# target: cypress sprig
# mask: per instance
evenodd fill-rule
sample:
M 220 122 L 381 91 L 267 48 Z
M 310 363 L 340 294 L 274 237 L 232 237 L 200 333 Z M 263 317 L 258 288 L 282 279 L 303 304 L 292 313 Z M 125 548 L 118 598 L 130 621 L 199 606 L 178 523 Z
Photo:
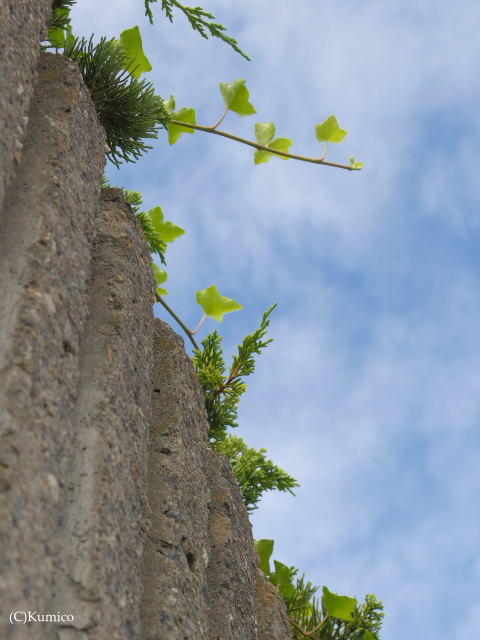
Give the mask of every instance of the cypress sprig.
M 266 457 L 266 448 L 256 449 L 248 446 L 242 438 L 228 434 L 223 440 L 213 444 L 215 449 L 227 457 L 232 468 L 233 472 L 242 492 L 243 501 L 248 512 L 250 513 L 257 508 L 258 503 L 263 493 L 267 491 L 276 490 L 283 492 L 287 491 L 293 495 L 293 488 L 300 485 L 296 480 Z
M 128 64 L 128 60 L 120 48 L 116 45 L 114 40 L 108 40 L 104 37 L 95 45 L 91 36 L 89 42 L 85 38 L 76 39 L 65 47 L 63 54 L 77 62 L 93 101 L 101 123 L 105 129 L 107 145 L 107 156 L 117 168 L 122 162 L 134 162 L 150 148 L 142 140 L 157 138 L 159 129 L 170 121 L 162 100 L 156 93 L 152 83 L 136 79 L 125 68 Z
M 206 409 L 210 427 L 209 438 L 214 443 L 225 439 L 228 427 L 237 427 L 238 403 L 246 388 L 243 378 L 253 373 L 255 365 L 254 354 L 259 354 L 273 339 L 264 340 L 269 324 L 269 316 L 277 305 L 273 304 L 263 315 L 260 327 L 251 334 L 247 335 L 238 347 L 238 353 L 233 357 L 231 366 L 227 375 L 221 344 L 222 339 L 215 330 L 201 342 L 202 348 L 195 351 L 192 359 L 197 372 L 204 395 Z
M 231 47 L 245 59 L 251 60 L 240 48 L 236 40 L 225 33 L 226 27 L 216 22 L 215 16 L 199 7 L 191 7 L 183 5 L 177 0 L 161 0 L 161 8 L 171 23 L 173 20 L 173 8 L 178 8 L 187 18 L 193 30 L 197 31 L 203 38 L 208 39 L 209 36 L 219 38 Z M 144 0 L 145 8 L 145 14 L 153 25 L 153 16 L 150 4 L 151 5 L 159 0 Z

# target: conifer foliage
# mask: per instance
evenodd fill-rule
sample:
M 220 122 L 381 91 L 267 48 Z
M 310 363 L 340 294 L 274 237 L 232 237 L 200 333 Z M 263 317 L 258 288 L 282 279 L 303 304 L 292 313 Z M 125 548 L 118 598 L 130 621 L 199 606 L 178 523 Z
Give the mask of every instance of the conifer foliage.
M 269 316 L 277 305 L 273 304 L 263 315 L 261 323 L 258 329 L 245 337 L 238 347 L 238 353 L 234 356 L 227 375 L 221 344 L 223 338 L 215 331 L 209 334 L 202 342 L 202 348 L 195 351 L 193 357 L 193 362 L 198 374 L 204 395 L 207 414 L 210 425 L 209 436 L 211 442 L 217 442 L 224 439 L 229 427 L 237 427 L 238 405 L 240 398 L 246 390 L 246 385 L 243 378 L 252 374 L 255 368 L 254 354 L 260 354 L 273 339 L 265 339 L 270 320 Z
M 85 38 L 67 42 L 63 54 L 77 62 L 85 82 L 89 90 L 101 123 L 105 129 L 107 141 L 107 158 L 118 167 L 123 161 L 134 162 L 150 148 L 143 140 L 157 138 L 160 128 L 165 126 L 169 120 L 162 98 L 157 95 L 151 83 L 133 77 L 129 59 L 113 39 L 108 41 L 104 36 L 96 45 L 91 37 L 88 42 Z
M 197 31 L 203 38 L 215 37 L 220 39 L 230 46 L 238 53 L 246 59 L 251 60 L 240 48 L 236 40 L 225 33 L 226 27 L 218 23 L 214 15 L 205 10 L 200 7 L 191 7 L 183 5 L 177 0 L 160 0 L 160 7 L 170 22 L 173 22 L 173 13 L 174 9 L 180 10 L 185 16 L 189 22 L 193 30 Z M 145 13 L 152 24 L 153 22 L 153 15 L 151 5 L 159 0 L 144 0 L 145 6 Z

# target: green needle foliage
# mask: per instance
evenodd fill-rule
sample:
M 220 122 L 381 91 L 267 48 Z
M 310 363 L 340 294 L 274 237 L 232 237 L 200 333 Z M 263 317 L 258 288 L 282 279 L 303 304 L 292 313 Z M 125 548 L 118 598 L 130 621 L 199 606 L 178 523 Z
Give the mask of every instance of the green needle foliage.
M 147 138 L 152 139 L 157 138 L 159 129 L 166 126 L 169 120 L 163 101 L 156 93 L 151 83 L 134 78 L 131 71 L 125 69 L 128 65 L 128 60 L 120 47 L 116 45 L 114 40 L 108 40 L 104 37 L 94 46 L 92 38 L 87 42 L 85 37 L 66 44 L 63 54 L 77 62 L 85 82 L 89 90 L 101 123 L 105 129 L 107 141 L 107 156 L 116 167 L 123 162 L 134 162 L 150 148 L 142 141 Z
M 139 192 L 123 189 L 125 200 L 129 205 L 139 221 L 140 225 L 148 243 L 150 251 L 157 254 L 160 258 L 162 264 L 166 265 L 165 254 L 167 246 L 166 242 L 161 238 L 160 234 L 156 231 L 148 213 L 140 210 L 140 207 L 143 202 L 142 196 Z
M 242 438 L 228 434 L 224 439 L 215 443 L 214 448 L 227 457 L 242 492 L 243 500 L 247 510 L 250 514 L 256 507 L 263 493 L 272 490 L 287 491 L 293 495 L 292 487 L 300 486 L 298 482 L 286 472 L 277 466 L 265 456 L 266 449 L 262 448 L 258 450 L 249 447 Z
M 152 253 L 156 253 L 160 258 L 162 264 L 166 266 L 165 253 L 167 247 L 166 242 L 163 241 L 160 236 L 155 230 L 152 224 L 147 212 L 141 212 L 136 215 L 140 223 L 143 232 L 146 238 Z
M 236 40 L 225 33 L 226 27 L 216 22 L 215 16 L 199 7 L 189 7 L 182 4 L 177 0 L 161 0 L 161 8 L 171 23 L 173 20 L 173 9 L 176 8 L 183 12 L 190 24 L 193 30 L 198 32 L 203 38 L 214 37 L 221 39 L 243 57 L 248 60 L 250 59 L 240 48 Z M 144 0 L 145 8 L 145 14 L 151 23 L 153 23 L 153 16 L 151 8 L 152 4 L 159 0 Z
M 259 354 L 273 339 L 264 340 L 269 324 L 269 316 L 277 305 L 273 304 L 263 315 L 260 326 L 254 333 L 247 335 L 238 347 L 238 353 L 233 357 L 232 364 L 227 375 L 221 345 L 222 337 L 215 331 L 208 335 L 201 343 L 202 348 L 195 351 L 193 355 L 193 363 L 196 369 L 205 398 L 205 405 L 210 426 L 209 437 L 212 443 L 225 439 L 228 427 L 237 427 L 238 407 L 239 400 L 246 388 L 243 378 L 253 373 L 255 366 L 254 354 Z
M 69 12 L 71 7 L 75 4 L 76 0 L 53 0 L 52 5 L 52 10 L 49 22 L 49 29 L 60 29 L 64 30 L 68 27 L 70 23 L 70 19 Z
M 243 501 L 249 514 L 256 509 L 263 492 L 274 490 L 293 492 L 293 488 L 300 485 L 296 480 L 266 457 L 266 448 L 257 450 L 248 446 L 243 439 L 227 433 L 228 427 L 237 427 L 238 403 L 247 387 L 243 380 L 255 370 L 255 354 L 259 354 L 273 339 L 265 339 L 269 323 L 269 316 L 276 306 L 274 303 L 263 315 L 259 328 L 244 338 L 232 360 L 230 368 L 227 374 L 221 345 L 222 337 L 215 331 L 209 335 L 201 342 L 202 348 L 194 351 L 193 360 L 203 392 L 209 425 L 209 438 L 213 448 L 227 457 L 242 492 Z

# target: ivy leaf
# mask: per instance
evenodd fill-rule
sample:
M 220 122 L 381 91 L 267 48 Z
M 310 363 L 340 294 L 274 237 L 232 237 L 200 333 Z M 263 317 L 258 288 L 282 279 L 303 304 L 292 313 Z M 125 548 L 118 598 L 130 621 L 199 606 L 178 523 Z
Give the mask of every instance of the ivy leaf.
M 329 142 L 338 143 L 342 141 L 348 133 L 340 128 L 334 115 L 330 115 L 323 123 L 316 125 L 315 130 L 317 140 L 321 142 Z
M 157 281 L 157 284 L 161 285 L 166 281 L 168 276 L 166 271 L 160 268 L 154 263 L 152 265 L 155 277 Z M 156 287 L 156 295 L 165 295 L 168 293 L 167 290 L 161 287 Z
M 269 562 L 273 551 L 274 545 L 274 540 L 266 539 L 262 539 L 257 541 L 254 541 L 254 545 L 258 553 L 259 557 L 259 567 L 267 577 L 270 573 L 270 566 Z
M 52 47 L 59 49 L 65 47 L 65 33 L 64 29 L 60 28 L 49 28 L 47 38 L 50 43 Z
M 249 101 L 249 93 L 245 85 L 246 80 L 240 78 L 231 83 L 220 83 L 220 91 L 225 103 L 226 108 L 236 113 L 241 116 L 250 115 L 257 113 Z
M 364 630 L 360 640 L 378 640 L 376 636 L 370 631 L 368 630 Z
M 254 163 L 259 164 L 264 162 L 268 162 L 271 157 L 276 157 L 283 160 L 288 160 L 288 157 L 282 156 L 275 154 L 262 150 L 256 150 L 254 154 Z M 278 138 L 273 141 L 269 146 L 270 148 L 279 150 L 280 151 L 289 152 L 289 149 L 292 144 L 292 140 L 285 138 Z
M 142 41 L 138 25 L 134 27 L 125 30 L 120 34 L 119 45 L 128 60 L 128 64 L 126 67 L 134 78 L 138 78 L 142 73 L 150 71 L 152 67 L 148 59 L 143 51 Z
M 194 129 L 171 123 L 167 125 L 169 144 L 171 145 L 175 144 L 182 134 L 185 133 L 194 134 Z M 170 114 L 171 119 L 179 120 L 186 123 L 196 124 L 195 111 L 193 108 L 184 107 Z
M 47 37 L 47 39 L 52 47 L 59 49 L 65 47 L 66 41 L 66 34 L 68 37 L 68 31 L 72 32 L 69 24 L 70 16 L 70 7 L 58 7 L 53 11 L 52 20 L 53 23 L 64 25 L 65 26 L 49 27 Z M 69 25 L 70 29 L 67 29 Z
M 285 138 L 277 138 L 268 146 L 271 148 L 280 151 L 288 153 L 291 145 L 292 145 L 292 140 Z M 275 156 L 284 160 L 288 160 L 289 158 L 282 156 Z M 276 155 L 275 153 L 271 155 Z
M 275 126 L 272 121 L 269 123 L 257 123 L 255 126 L 255 131 L 256 139 L 258 143 L 280 151 L 289 152 L 292 141 L 286 138 L 278 138 L 272 141 L 275 134 Z M 259 164 L 268 161 L 272 155 L 276 155 L 263 150 L 256 150 L 254 154 L 254 163 Z M 286 160 L 289 159 L 281 155 L 276 157 Z
M 161 208 L 158 206 L 149 210 L 147 214 L 156 233 L 158 233 L 163 242 L 172 242 L 177 238 L 185 233 L 184 229 L 181 228 L 169 221 L 164 221 L 164 215 Z
M 353 619 L 353 613 L 357 605 L 356 599 L 345 596 L 339 596 L 329 591 L 327 587 L 323 586 L 323 596 L 322 601 L 325 607 L 326 612 L 331 616 L 342 620 L 349 621 Z
M 257 143 L 267 146 L 273 140 L 275 133 L 275 126 L 273 122 L 267 123 L 255 123 L 255 134 Z
M 290 583 L 292 573 L 290 567 L 276 560 L 274 560 L 275 571 L 271 575 L 271 582 L 276 586 L 280 587 L 281 585 Z
M 196 301 L 202 308 L 205 314 L 219 322 L 223 320 L 223 315 L 229 312 L 242 309 L 242 305 L 232 299 L 220 295 L 216 287 L 215 286 L 211 286 L 205 289 L 197 291 L 196 296 Z
M 350 167 L 353 169 L 358 170 L 362 169 L 364 165 L 363 162 L 355 162 L 355 158 L 352 156 L 350 156 L 349 159 Z
M 169 98 L 163 100 L 165 108 L 165 109 L 170 116 L 174 111 L 175 109 L 175 100 L 174 96 L 170 94 Z
M 288 582 L 287 582 L 280 584 L 278 587 L 280 592 L 283 597 L 284 601 L 290 599 L 294 595 L 296 591 L 295 587 L 292 583 Z
M 68 24 L 65 33 L 65 47 L 70 48 L 74 46 L 75 44 L 75 36 L 73 35 L 72 28 L 71 24 Z

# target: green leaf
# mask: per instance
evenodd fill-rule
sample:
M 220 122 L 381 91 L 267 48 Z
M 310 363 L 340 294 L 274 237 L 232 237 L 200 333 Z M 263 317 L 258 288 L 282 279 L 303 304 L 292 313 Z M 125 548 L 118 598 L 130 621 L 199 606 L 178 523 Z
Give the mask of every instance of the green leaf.
M 174 112 L 175 108 L 175 100 L 174 96 L 170 94 L 169 98 L 163 100 L 165 108 L 168 114 L 172 114 Z
M 353 613 L 357 605 L 356 599 L 345 596 L 340 596 L 330 592 L 327 587 L 323 586 L 323 597 L 322 599 L 326 612 L 331 616 L 342 620 L 349 621 L 353 619 Z
M 267 146 L 273 140 L 275 133 L 275 126 L 273 122 L 267 123 L 255 123 L 255 134 L 257 143 Z
M 236 113 L 241 116 L 250 115 L 257 113 L 249 101 L 249 93 L 245 85 L 246 80 L 240 78 L 231 83 L 220 83 L 220 91 L 224 100 L 226 108 Z
M 255 123 L 255 134 L 257 143 L 280 151 L 289 152 L 289 149 L 292 144 L 292 141 L 286 138 L 278 138 L 273 140 L 275 133 L 275 126 L 273 122 L 267 123 Z M 263 150 L 256 150 L 254 154 L 254 163 L 259 164 L 268 161 L 272 155 L 276 155 Z M 276 156 L 287 161 L 288 158 L 281 156 Z
M 368 630 L 364 630 L 360 640 L 378 640 L 377 638 L 372 632 Z
M 359 170 L 363 168 L 364 165 L 363 162 L 355 162 L 355 158 L 352 156 L 350 156 L 349 159 L 350 167 L 353 169 Z
M 50 22 L 58 26 L 50 26 L 48 30 L 47 39 L 50 43 L 52 47 L 59 49 L 64 47 L 69 33 L 71 34 L 71 25 L 69 24 L 70 16 L 70 7 L 59 7 L 55 8 Z
M 184 229 L 181 228 L 169 221 L 164 221 L 164 215 L 161 208 L 158 206 L 149 210 L 147 214 L 156 233 L 158 233 L 162 241 L 167 242 L 172 242 L 177 238 L 185 233 Z
M 223 315 L 229 312 L 242 309 L 242 305 L 232 299 L 220 295 L 216 287 L 215 286 L 211 286 L 206 289 L 197 291 L 196 296 L 196 301 L 202 308 L 205 314 L 219 322 L 223 320 Z
M 75 37 L 72 32 L 72 28 L 71 24 L 68 24 L 65 33 L 65 46 L 68 47 L 73 47 L 75 43 Z
M 47 38 L 50 43 L 52 47 L 59 49 L 64 47 L 65 43 L 65 33 L 64 29 L 60 28 L 49 28 Z
M 138 78 L 142 73 L 150 71 L 152 67 L 143 51 L 141 36 L 138 25 L 132 28 L 124 30 L 120 35 L 119 45 L 123 51 L 124 55 L 128 58 L 128 64 L 125 68 L 131 72 L 131 74 L 134 78 Z
M 321 142 L 329 142 L 338 143 L 342 141 L 347 134 L 347 131 L 340 129 L 336 118 L 331 114 L 323 123 L 316 125 L 315 130 L 317 140 Z
M 155 277 L 157 281 L 157 284 L 161 285 L 166 281 L 168 276 L 166 270 L 159 268 L 154 262 L 152 265 Z M 166 289 L 157 286 L 156 291 L 157 295 L 165 295 L 168 293 Z
M 277 138 L 268 146 L 271 148 L 280 151 L 288 153 L 291 145 L 292 145 L 292 140 L 285 138 Z M 284 156 L 280 156 L 275 154 L 271 154 L 277 157 L 284 160 L 288 160 L 288 158 Z
M 269 539 L 262 539 L 260 540 L 254 541 L 254 545 L 259 555 L 259 568 L 268 576 L 270 573 L 270 566 L 269 562 L 273 551 L 274 545 L 274 541 Z
M 286 565 L 276 560 L 274 560 L 275 571 L 271 575 L 271 579 L 272 583 L 278 586 L 282 585 L 286 583 L 290 583 L 291 575 L 291 569 Z
M 187 133 L 194 134 L 194 129 L 171 123 L 166 126 L 168 131 L 169 144 L 172 145 L 178 140 L 183 133 Z M 179 120 L 186 123 L 196 124 L 195 111 L 193 108 L 184 107 L 170 114 L 172 119 Z
M 278 588 L 284 600 L 287 601 L 294 595 L 296 591 L 295 587 L 292 583 L 288 582 L 286 582 L 279 585 Z

